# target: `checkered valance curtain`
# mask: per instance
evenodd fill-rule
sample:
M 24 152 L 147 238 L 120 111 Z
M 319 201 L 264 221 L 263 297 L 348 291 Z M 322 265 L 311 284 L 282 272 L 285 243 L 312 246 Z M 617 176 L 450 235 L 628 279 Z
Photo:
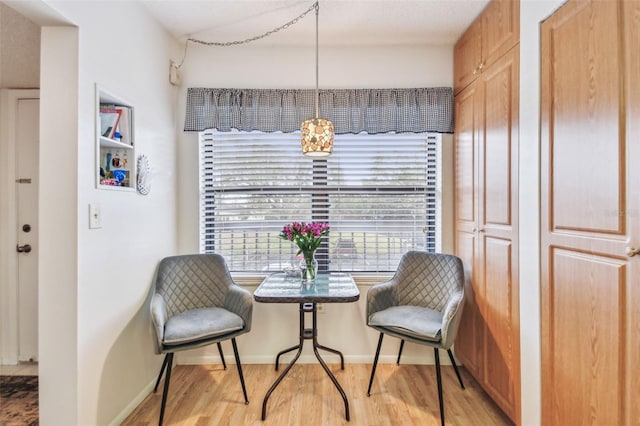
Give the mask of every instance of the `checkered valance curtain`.
M 372 134 L 393 132 L 400 133 L 417 133 L 428 132 L 453 133 L 453 90 L 447 87 L 433 88 L 389 89 L 327 89 L 319 91 L 319 116 L 332 120 L 337 134 L 366 132 Z M 281 89 L 233 89 L 189 88 L 187 97 L 185 131 L 203 131 L 207 129 L 252 131 L 256 130 L 266 132 L 281 131 L 287 133 L 299 130 L 302 122 L 315 116 L 315 90 Z

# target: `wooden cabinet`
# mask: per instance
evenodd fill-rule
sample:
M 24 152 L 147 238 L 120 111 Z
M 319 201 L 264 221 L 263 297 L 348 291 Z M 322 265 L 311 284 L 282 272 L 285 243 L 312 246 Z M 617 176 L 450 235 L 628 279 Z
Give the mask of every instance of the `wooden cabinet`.
M 513 0 L 492 0 L 457 42 L 454 48 L 454 93 L 456 94 L 466 87 L 509 50 L 519 42 L 519 1 Z
M 134 137 L 134 107 L 129 103 L 96 85 L 96 104 L 95 108 L 96 120 L 96 188 L 101 189 L 110 189 L 132 191 L 136 191 L 136 163 Z
M 467 276 L 465 308 L 455 345 L 456 356 L 492 398 L 515 423 L 520 423 L 520 360 L 518 258 L 518 122 L 519 100 L 519 49 L 516 45 L 483 70 L 481 74 L 455 96 L 455 251 L 465 265 Z
M 457 42 L 454 48 L 454 93 L 457 94 L 475 80 L 479 73 L 479 67 L 482 62 L 482 21 L 479 16 L 472 24 Z
M 640 258 L 632 249 L 640 249 L 640 169 L 636 164 L 640 154 L 640 1 L 575 1 L 569 0 L 541 25 L 541 281 L 542 423 L 546 425 L 639 425 L 640 418 Z

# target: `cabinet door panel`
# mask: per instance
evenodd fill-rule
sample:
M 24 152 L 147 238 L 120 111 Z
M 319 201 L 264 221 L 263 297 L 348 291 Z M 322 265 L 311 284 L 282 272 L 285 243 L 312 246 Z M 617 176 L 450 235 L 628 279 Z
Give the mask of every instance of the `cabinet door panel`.
M 482 27 L 482 52 L 483 70 L 485 70 L 519 42 L 519 0 L 493 0 L 487 6 L 481 15 Z
M 478 308 L 477 297 L 482 297 L 478 289 L 473 286 L 479 282 L 474 276 L 476 269 L 472 266 L 476 258 L 475 251 L 476 244 L 475 233 L 457 232 L 456 237 L 456 254 L 463 262 L 465 269 L 465 302 L 463 310 L 461 324 L 455 342 L 455 353 L 458 361 L 462 363 L 471 373 L 474 377 L 478 378 L 483 374 L 482 361 L 482 352 L 483 330 L 482 320 Z
M 483 74 L 482 79 L 484 90 L 484 120 L 483 147 L 481 157 L 485 160 L 480 163 L 481 180 L 480 185 L 483 189 L 482 197 L 481 226 L 486 231 L 492 224 L 510 231 L 513 222 L 513 215 L 512 210 L 516 207 L 514 197 L 517 197 L 517 176 L 514 172 L 517 168 L 518 120 L 518 103 L 519 84 L 518 77 L 519 62 L 518 48 L 512 50 L 497 62 Z
M 454 48 L 454 94 L 458 93 L 476 79 L 480 71 L 479 66 L 482 62 L 481 49 L 481 20 L 477 19 L 466 31 L 457 42 Z
M 485 350 L 485 388 L 498 404 L 512 419 L 515 415 L 516 405 L 516 388 L 519 381 L 519 335 L 517 331 L 518 325 L 518 291 L 512 287 L 512 271 L 513 247 L 510 240 L 487 237 L 484 241 L 483 259 L 484 265 L 484 297 L 480 305 L 481 313 L 486 324 L 485 339 L 483 346 Z
M 554 206 L 551 227 L 556 230 L 565 230 L 573 232 L 590 232 L 621 233 L 622 220 L 614 206 L 619 206 L 624 210 L 624 184 L 621 180 L 625 150 L 624 128 L 619 128 L 619 119 L 623 93 L 619 89 L 622 76 L 618 71 L 622 68 L 623 58 L 619 50 L 618 33 L 603 22 L 616 22 L 616 8 L 606 7 L 587 7 L 583 7 L 573 13 L 570 19 L 555 27 L 550 40 L 553 50 L 553 64 L 551 94 L 554 101 L 553 109 L 554 124 L 551 144 L 553 152 L 551 195 Z M 593 49 L 596 45 L 613 52 L 605 55 Z M 592 153 L 588 155 L 580 155 L 580 161 L 576 161 L 579 152 Z M 614 207 L 613 211 L 605 211 L 609 207 Z M 553 139 L 562 142 L 553 144 Z M 597 20 L 592 16 L 597 12 Z M 619 143 L 619 147 L 610 146 Z M 576 210 L 582 214 L 575 215 Z
M 482 106 L 479 101 L 480 91 L 476 86 L 472 86 L 455 98 L 455 183 L 456 200 L 455 217 L 460 226 L 464 221 L 468 232 L 476 226 L 477 210 L 476 194 L 477 190 L 477 179 L 476 175 L 477 151 L 479 132 L 478 120 L 480 119 L 480 113 L 478 109 Z
M 552 303 L 546 317 L 554 331 L 549 335 L 545 351 L 549 351 L 553 361 L 544 370 L 547 381 L 553 383 L 553 391 L 548 397 L 549 410 L 545 418 L 552 420 L 544 424 L 568 425 L 588 424 L 623 425 L 621 413 L 621 353 L 624 327 L 622 311 L 618 307 L 625 299 L 625 262 L 616 259 L 551 247 L 550 252 L 550 286 L 546 293 Z

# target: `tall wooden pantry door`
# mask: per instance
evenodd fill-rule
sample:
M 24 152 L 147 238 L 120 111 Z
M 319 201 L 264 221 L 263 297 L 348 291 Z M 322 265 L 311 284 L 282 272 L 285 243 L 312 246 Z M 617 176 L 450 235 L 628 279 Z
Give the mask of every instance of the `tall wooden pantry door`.
M 640 421 L 640 253 L 640 155 L 640 0 L 598 1 L 571 0 L 542 24 L 541 176 L 542 180 L 541 216 L 542 378 L 543 425 L 638 425 Z
M 517 45 L 483 71 L 482 76 L 455 96 L 455 188 L 456 198 L 455 221 L 456 229 L 455 252 L 463 260 L 468 278 L 465 289 L 465 306 L 455 345 L 456 356 L 510 419 L 519 424 L 520 416 L 520 386 L 518 248 L 518 145 L 519 49 Z

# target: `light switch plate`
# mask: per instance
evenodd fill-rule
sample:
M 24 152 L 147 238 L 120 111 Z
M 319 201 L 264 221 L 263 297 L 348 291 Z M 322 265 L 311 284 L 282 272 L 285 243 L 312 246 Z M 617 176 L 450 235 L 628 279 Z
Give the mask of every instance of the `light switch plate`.
M 102 227 L 102 218 L 100 204 L 95 203 L 91 203 L 89 206 L 89 229 L 96 229 Z

